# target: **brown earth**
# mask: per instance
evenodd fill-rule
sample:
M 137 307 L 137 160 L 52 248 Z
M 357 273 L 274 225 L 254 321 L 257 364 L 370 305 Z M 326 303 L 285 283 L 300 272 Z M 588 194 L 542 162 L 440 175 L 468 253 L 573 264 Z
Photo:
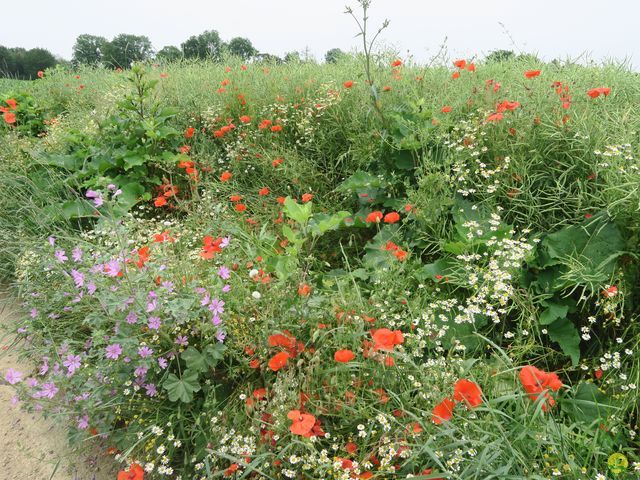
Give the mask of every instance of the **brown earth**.
M 116 480 L 117 472 L 114 462 L 102 453 L 97 453 L 99 447 L 94 444 L 84 446 L 80 449 L 73 449 L 68 446 L 65 426 L 50 419 L 46 419 L 39 413 L 30 413 L 11 402 L 14 392 L 13 388 L 4 381 L 4 376 L 8 368 L 13 368 L 26 374 L 35 367 L 32 363 L 19 356 L 21 344 L 14 342 L 14 338 L 6 327 L 20 313 L 16 301 L 9 295 L 0 293 L 0 480 Z

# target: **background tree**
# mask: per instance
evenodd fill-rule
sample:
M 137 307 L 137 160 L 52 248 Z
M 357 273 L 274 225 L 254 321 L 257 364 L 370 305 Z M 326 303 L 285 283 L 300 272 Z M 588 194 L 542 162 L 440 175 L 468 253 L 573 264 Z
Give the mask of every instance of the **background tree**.
M 143 61 L 149 59 L 153 52 L 152 44 L 148 37 L 128 34 L 120 34 L 112 40 L 104 45 L 103 59 L 105 63 L 115 68 L 129 68 L 134 62 Z
M 57 63 L 57 62 L 53 54 L 47 50 L 42 48 L 35 48 L 29 50 L 24 53 L 22 67 L 23 78 L 28 79 L 36 79 L 38 71 L 42 71 L 48 68 L 54 67 Z
M 181 50 L 174 46 L 164 46 L 161 50 L 157 52 L 156 57 L 157 59 L 170 62 L 171 61 L 175 61 L 179 60 L 183 58 L 183 54 Z
M 494 50 L 488 54 L 485 60 L 488 63 L 495 63 L 507 61 L 512 59 L 516 56 L 514 52 L 510 50 L 498 49 L 500 50 Z
M 185 58 L 192 58 L 205 59 L 209 58 L 215 61 L 219 61 L 221 58 L 223 43 L 217 31 L 213 30 L 203 32 L 199 35 L 191 37 L 181 45 L 183 53 Z
M 0 77 L 9 77 L 14 76 L 14 72 L 16 71 L 16 67 L 15 56 L 11 49 L 0 45 Z
M 341 49 L 337 48 L 333 48 L 329 50 L 328 50 L 325 55 L 325 62 L 328 63 L 337 63 L 337 62 L 341 57 L 345 56 L 345 54 Z
M 296 51 L 290 51 L 292 52 L 287 52 L 284 57 L 284 62 L 289 64 L 292 63 L 301 63 L 302 61 L 301 57 L 300 52 Z
M 103 51 L 105 46 L 108 42 L 106 38 L 87 34 L 83 34 L 78 36 L 73 47 L 73 54 L 72 61 L 76 64 L 83 64 L 94 65 L 100 63 L 103 59 Z
M 249 39 L 242 37 L 235 37 L 229 41 L 227 46 L 229 53 L 230 53 L 243 59 L 243 60 L 247 60 L 252 57 L 256 55 L 258 52 L 254 47 Z

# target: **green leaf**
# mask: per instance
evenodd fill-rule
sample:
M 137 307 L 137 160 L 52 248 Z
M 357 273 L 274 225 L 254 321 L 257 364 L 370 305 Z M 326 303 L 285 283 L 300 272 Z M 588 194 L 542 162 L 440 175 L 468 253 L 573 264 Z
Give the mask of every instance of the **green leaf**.
M 316 236 L 320 236 L 331 230 L 335 230 L 340 227 L 344 219 L 352 215 L 346 211 L 341 211 L 332 215 L 322 214 L 315 214 L 310 221 L 309 226 L 313 235 Z
M 312 202 L 308 202 L 304 204 L 299 204 L 295 201 L 289 197 L 286 197 L 284 204 L 284 210 L 286 215 L 300 224 L 305 225 L 311 216 L 312 208 Z
M 543 311 L 539 318 L 539 323 L 542 325 L 548 325 L 561 318 L 565 318 L 568 312 L 569 308 L 567 305 L 562 305 L 554 303 L 549 303 L 547 308 Z
M 181 353 L 181 357 L 186 363 L 188 369 L 198 372 L 203 372 L 207 370 L 207 363 L 204 356 L 195 347 L 189 346 L 186 350 Z
M 597 386 L 592 383 L 579 383 L 572 398 L 567 399 L 562 402 L 562 408 L 575 420 L 589 425 L 598 420 L 605 420 L 611 412 L 612 406 L 609 399 L 606 394 L 600 391 Z
M 133 182 L 126 185 L 121 188 L 122 192 L 117 198 L 117 200 L 121 207 L 128 210 L 136 204 L 141 198 L 145 192 L 144 186 L 139 183 Z
M 580 337 L 577 328 L 570 320 L 565 317 L 555 321 L 547 327 L 548 333 L 551 340 L 558 343 L 564 353 L 571 358 L 573 365 L 577 365 L 580 358 L 580 351 L 579 347 L 580 341 Z
M 215 343 L 207 346 L 204 351 L 204 357 L 209 367 L 213 368 L 224 358 L 224 354 L 226 350 L 225 344 L 220 343 Z
M 68 219 L 83 217 L 93 217 L 96 211 L 95 207 L 87 201 L 80 199 L 75 200 L 69 200 L 61 205 L 63 216 Z
M 199 391 L 201 387 L 198 381 L 198 372 L 193 370 L 188 369 L 183 372 L 181 379 L 172 373 L 169 374 L 163 384 L 163 388 L 167 390 L 170 401 L 175 402 L 179 400 L 185 403 L 190 403 L 193 399 L 193 393 Z

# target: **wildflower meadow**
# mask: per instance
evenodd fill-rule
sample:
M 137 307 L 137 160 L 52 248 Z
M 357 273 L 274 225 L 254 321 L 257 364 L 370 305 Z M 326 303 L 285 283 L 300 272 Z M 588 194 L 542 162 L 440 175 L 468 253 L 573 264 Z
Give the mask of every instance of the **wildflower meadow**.
M 70 443 L 98 449 L 117 464 L 117 480 L 184 479 L 631 479 L 640 478 L 640 160 L 640 77 L 621 65 L 588 66 L 523 57 L 504 61 L 454 58 L 423 66 L 396 54 L 366 49 L 330 64 L 245 61 L 229 55 L 220 61 L 173 61 L 137 63 L 131 69 L 88 67 L 46 69 L 37 80 L 0 82 L 0 263 L 3 277 L 21 301 L 23 316 L 6 328 L 32 365 L 0 372 L 1 381 L 14 387 L 16 407 L 53 416 L 68 427 Z

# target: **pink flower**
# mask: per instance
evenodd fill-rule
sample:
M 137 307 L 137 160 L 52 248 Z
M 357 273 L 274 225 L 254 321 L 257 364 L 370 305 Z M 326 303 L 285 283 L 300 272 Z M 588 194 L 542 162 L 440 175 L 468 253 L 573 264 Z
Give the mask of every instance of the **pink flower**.
M 5 375 L 5 379 L 9 384 L 13 385 L 18 383 L 22 381 L 22 373 L 11 368 L 9 368 L 6 373 Z

